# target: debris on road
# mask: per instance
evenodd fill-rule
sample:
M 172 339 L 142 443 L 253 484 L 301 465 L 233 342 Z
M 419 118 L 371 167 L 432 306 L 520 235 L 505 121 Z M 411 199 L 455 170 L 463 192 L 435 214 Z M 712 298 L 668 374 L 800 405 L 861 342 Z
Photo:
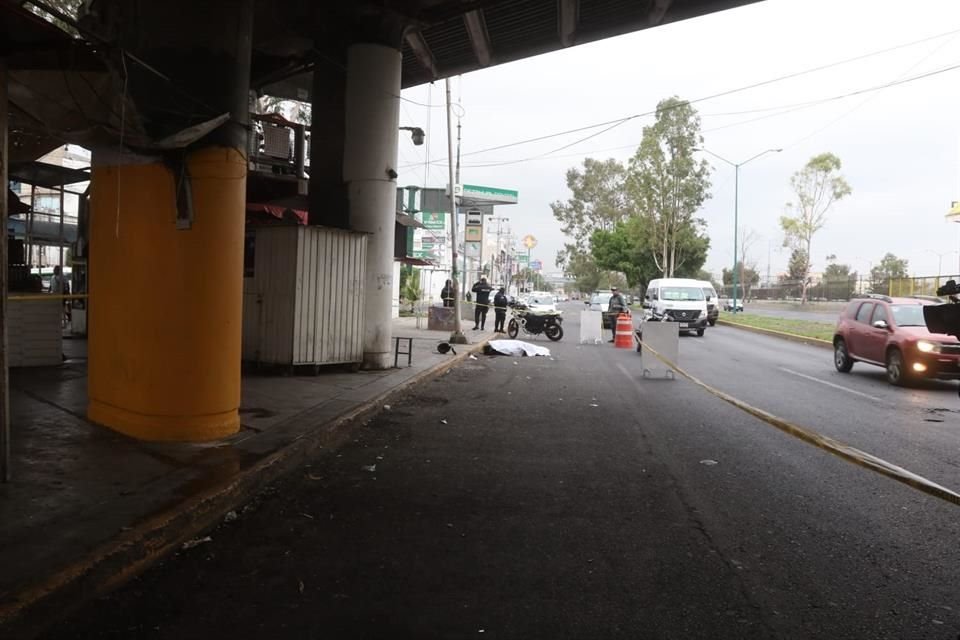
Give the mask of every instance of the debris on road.
M 301 579 L 299 582 L 298 580 L 298 590 L 300 594 L 304 594 L 305 587 L 304 583 Z
M 362 466 L 362 470 L 366 471 L 371 472 L 371 473 L 376 471 L 376 464 L 372 464 L 374 465 L 366 465 Z
M 476 360 L 478 359 L 475 355 L 471 354 L 470 353 L 469 358 L 472 360 Z
M 716 465 L 719 463 L 717 461 L 709 459 L 705 459 L 700 461 L 700 464 L 707 466 L 711 466 Z
M 315 519 L 314 516 L 304 512 L 301 512 L 300 515 L 308 519 L 312 519 L 311 520 Z
M 384 405 L 383 409 L 387 411 L 390 411 L 391 409 L 391 405 Z
M 448 422 L 446 419 L 441 419 L 440 422 L 445 425 L 449 423 Z
M 234 521 L 238 518 L 236 511 L 230 511 L 225 514 L 224 519 L 224 523 L 230 523 Z
M 208 536 L 204 536 L 206 537 L 192 539 L 183 543 L 182 548 L 185 551 L 209 542 L 212 542 L 212 537 Z
M 592 407 L 599 407 L 599 404 L 595 403 L 590 403 L 589 406 Z

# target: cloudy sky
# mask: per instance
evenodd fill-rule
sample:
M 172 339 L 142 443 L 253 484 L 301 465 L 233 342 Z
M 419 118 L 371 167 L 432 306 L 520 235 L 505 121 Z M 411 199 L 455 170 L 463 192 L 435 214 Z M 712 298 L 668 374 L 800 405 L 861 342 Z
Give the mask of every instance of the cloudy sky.
M 462 182 L 519 189 L 520 204 L 502 209 L 519 237 L 530 232 L 541 241 L 534 253 L 550 271 L 564 238 L 550 212 L 549 203 L 569 196 L 563 175 L 586 157 L 629 159 L 653 117 L 641 117 L 554 154 L 549 152 L 603 130 L 599 128 L 496 151 L 470 154 L 486 148 L 651 111 L 660 99 L 672 95 L 692 100 L 888 49 L 896 49 L 768 85 L 698 102 L 706 148 L 737 163 L 769 148 L 784 148 L 740 168 L 740 225 L 760 236 L 748 257 L 764 274 L 769 259 L 773 273 L 784 269 L 788 258 L 777 220 L 792 197 L 788 178 L 812 156 L 827 150 L 839 156 L 853 193 L 833 208 L 826 228 L 813 238 L 813 271 L 821 271 L 829 253 L 864 273 L 887 252 L 909 259 L 911 274 L 935 276 L 941 259 L 944 273 L 960 272 L 960 225 L 943 221 L 952 200 L 960 199 L 960 68 L 879 90 L 833 100 L 828 99 L 960 65 L 960 3 L 956 0 L 769 0 L 753 5 L 499 66 L 454 79 L 454 98 L 463 104 Z M 446 185 L 446 164 L 423 166 L 428 152 L 432 161 L 446 158 L 444 108 L 426 108 L 404 101 L 400 120 L 429 129 L 431 144 L 417 147 L 401 139 L 399 184 Z M 714 165 L 712 197 L 701 209 L 712 241 L 706 268 L 716 272 L 733 262 L 733 168 L 708 157 Z M 404 91 L 405 98 L 427 104 L 443 104 L 443 82 Z

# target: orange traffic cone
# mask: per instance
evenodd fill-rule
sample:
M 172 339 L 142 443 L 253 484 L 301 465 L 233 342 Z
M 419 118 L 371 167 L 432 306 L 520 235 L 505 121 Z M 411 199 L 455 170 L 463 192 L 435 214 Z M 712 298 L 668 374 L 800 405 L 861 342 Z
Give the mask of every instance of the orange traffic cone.
M 624 348 L 629 349 L 633 348 L 633 324 L 630 314 L 622 313 L 617 316 L 615 343 L 615 348 Z

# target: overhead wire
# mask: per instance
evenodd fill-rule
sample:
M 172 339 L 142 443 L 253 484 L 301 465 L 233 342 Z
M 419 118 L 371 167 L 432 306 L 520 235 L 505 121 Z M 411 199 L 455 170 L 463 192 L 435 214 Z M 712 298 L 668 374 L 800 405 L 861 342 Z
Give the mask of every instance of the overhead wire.
M 946 32 L 862 54 L 746 85 L 678 103 L 670 108 L 677 108 L 723 97 L 829 69 L 912 46 L 960 33 L 960 29 L 954 29 Z M 596 123 L 575 128 L 468 152 L 462 154 L 463 157 L 470 156 L 532 143 L 552 138 L 624 122 L 646 116 L 654 115 L 658 112 L 654 110 L 603 122 Z M 447 159 L 441 159 L 436 162 L 443 162 Z M 596 136 L 588 136 L 589 139 Z
M 703 133 L 708 133 L 753 123 L 824 104 L 886 89 L 891 88 L 951 71 L 960 69 L 960 63 L 948 66 L 886 83 L 816 100 L 777 107 L 779 111 L 754 118 L 739 121 L 704 130 Z M 612 126 L 604 130 L 563 146 L 557 149 L 527 158 L 497 162 L 467 164 L 463 167 L 485 167 L 502 166 L 542 159 L 551 159 L 567 157 L 580 156 L 586 153 L 594 153 L 635 148 L 640 142 L 601 150 L 583 152 L 561 156 L 549 155 L 555 152 L 573 146 L 591 138 L 596 137 L 614 127 Z M 614 126 L 618 126 L 628 120 L 616 121 Z M 760 109 L 765 112 L 770 109 Z
M 791 143 L 784 146 L 784 149 L 792 148 L 810 139 L 829 128 L 861 108 L 880 94 L 875 92 L 870 94 L 857 104 L 850 109 L 826 124 L 816 129 L 810 133 Z M 956 32 L 943 42 L 922 57 L 899 75 L 897 80 L 902 80 L 904 77 L 940 51 L 957 38 Z

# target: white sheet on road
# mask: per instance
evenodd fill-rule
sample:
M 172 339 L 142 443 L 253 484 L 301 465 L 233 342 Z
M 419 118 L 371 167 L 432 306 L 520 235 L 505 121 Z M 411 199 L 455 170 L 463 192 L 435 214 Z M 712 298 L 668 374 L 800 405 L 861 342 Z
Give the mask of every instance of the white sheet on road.
M 603 342 L 602 312 L 597 311 L 582 310 L 580 316 L 580 343 L 590 342 L 599 343 Z
M 642 347 L 641 356 L 644 376 L 650 375 L 673 376 L 673 370 L 648 349 L 652 349 L 671 362 L 678 365 L 679 339 L 679 323 L 673 322 L 643 322 L 641 326 L 642 332 Z
M 501 354 L 517 357 L 524 356 L 550 356 L 551 354 L 548 348 L 517 340 L 490 340 L 489 345 L 492 349 Z

